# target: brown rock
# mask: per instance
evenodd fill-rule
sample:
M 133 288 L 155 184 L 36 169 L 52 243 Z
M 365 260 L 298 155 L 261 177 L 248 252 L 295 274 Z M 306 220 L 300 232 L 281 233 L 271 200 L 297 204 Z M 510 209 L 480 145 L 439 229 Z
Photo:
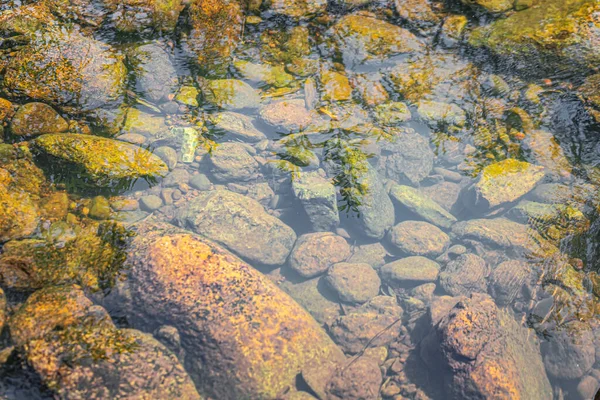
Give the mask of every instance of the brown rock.
M 382 381 L 382 373 L 376 360 L 368 357 L 360 357 L 350 361 L 345 365 L 339 367 L 332 377 L 328 384 L 326 389 L 327 395 L 327 400 L 374 400 L 378 399 L 379 392 Z
M 345 261 L 351 255 L 351 248 L 344 238 L 333 233 L 329 232 L 320 232 L 302 235 L 297 241 L 290 255 L 289 262 L 290 268 L 295 271 L 303 277 L 308 278 L 317 276 L 326 272 L 329 267 L 336 263 Z
M 332 266 L 328 271 L 325 280 L 329 286 L 339 297 L 341 301 L 352 303 L 363 303 L 376 296 L 379 292 L 381 281 L 376 271 L 369 264 L 337 263 Z
M 182 345 L 186 352 L 188 369 L 201 389 L 215 398 L 242 398 L 271 399 L 287 387 L 294 385 L 296 376 L 307 363 L 340 359 L 344 356 L 327 335 L 308 313 L 259 272 L 225 250 L 201 237 L 166 224 L 156 224 L 149 222 L 137 227 L 137 235 L 131 244 L 128 263 L 130 274 L 129 282 L 130 316 L 136 325 L 172 325 L 180 331 Z

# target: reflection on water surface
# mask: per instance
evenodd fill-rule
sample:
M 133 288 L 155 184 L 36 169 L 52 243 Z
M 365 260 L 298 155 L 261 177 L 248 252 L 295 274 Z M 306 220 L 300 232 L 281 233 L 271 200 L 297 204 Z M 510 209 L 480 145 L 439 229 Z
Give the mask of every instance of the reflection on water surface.
M 457 398 L 589 399 L 600 388 L 598 303 L 600 292 L 598 222 L 600 75 L 595 73 L 600 57 L 599 4 L 592 0 L 446 0 L 270 0 L 125 0 L 71 1 L 6 1 L 0 7 L 0 387 L 1 398 L 368 399 L 433 399 Z

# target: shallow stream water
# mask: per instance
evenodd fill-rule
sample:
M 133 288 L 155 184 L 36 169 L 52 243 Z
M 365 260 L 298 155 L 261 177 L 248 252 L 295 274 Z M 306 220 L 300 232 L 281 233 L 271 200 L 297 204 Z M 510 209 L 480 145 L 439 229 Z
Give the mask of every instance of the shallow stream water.
M 600 326 L 597 319 L 600 284 L 598 257 L 600 75 L 594 73 L 600 59 L 600 6 L 590 0 L 510 1 L 345 0 L 191 1 L 4 1 L 0 5 L 0 351 L 0 399 L 68 398 L 219 399 L 592 399 L 600 386 Z

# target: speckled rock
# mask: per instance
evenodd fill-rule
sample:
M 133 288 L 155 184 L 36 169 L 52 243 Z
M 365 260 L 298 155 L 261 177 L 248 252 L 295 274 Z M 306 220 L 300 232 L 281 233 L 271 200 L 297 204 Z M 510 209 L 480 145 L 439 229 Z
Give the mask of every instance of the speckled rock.
M 489 268 L 484 260 L 480 257 L 474 254 L 464 254 L 449 262 L 444 268 L 440 274 L 439 278 L 440 286 L 452 296 L 468 296 L 474 293 L 487 293 L 487 283 L 486 279 L 490 272 Z
M 470 298 L 462 298 L 450 311 L 443 314 L 439 323 L 433 327 L 423 344 L 421 354 L 428 367 L 437 371 L 440 367 L 449 369 L 443 376 L 449 398 L 457 399 L 498 397 L 502 398 L 547 399 L 552 397 L 552 390 L 543 365 L 536 336 L 516 322 L 509 312 L 499 309 L 487 294 L 475 294 Z M 422 352 L 436 347 L 433 357 Z
M 368 357 L 362 357 L 355 360 L 348 361 L 346 365 L 342 365 L 337 368 L 326 387 L 327 400 L 376 400 L 379 394 L 379 390 L 383 379 L 379 365 L 375 359 Z
M 429 146 L 428 140 L 411 129 L 402 129 L 404 130 L 395 132 L 391 141 L 384 140 L 380 142 L 381 154 L 379 158 L 377 167 L 380 172 L 386 177 L 393 180 L 397 183 L 404 183 L 416 185 L 431 173 L 433 166 L 434 153 Z
M 380 271 L 383 281 L 394 286 L 414 286 L 429 282 L 436 282 L 440 269 L 439 264 L 431 260 L 421 256 L 413 256 L 400 259 L 389 263 L 382 266 Z
M 319 232 L 306 234 L 299 237 L 289 259 L 289 267 L 305 278 L 317 276 L 326 272 L 329 267 L 336 263 L 345 261 L 351 255 L 351 249 L 346 240 L 342 237 L 330 232 Z
M 133 181 L 140 178 L 153 179 L 166 175 L 168 168 L 160 158 L 138 146 L 106 138 L 88 135 L 58 134 L 47 134 L 36 138 L 33 143 L 34 148 L 41 153 L 52 157 L 60 162 L 80 168 L 93 184 L 100 186 L 108 186 L 120 181 Z
M 211 121 L 218 132 L 222 132 L 226 135 L 235 138 L 240 139 L 246 142 L 256 143 L 266 139 L 266 135 L 254 127 L 253 119 L 245 115 L 233 112 L 222 112 L 210 116 Z
M 465 111 L 455 104 L 424 100 L 419 102 L 417 111 L 423 121 L 434 129 L 444 125 L 460 127 L 464 126 L 466 119 L 466 115 Z
M 93 117 L 98 124 L 105 126 L 113 126 L 117 118 L 123 118 L 115 109 L 119 107 L 125 84 L 126 70 L 121 56 L 117 55 L 109 46 L 75 31 L 61 30 L 48 30 L 38 39 L 21 49 L 9 60 L 4 73 L 4 85 L 7 90 L 40 101 L 54 105 L 72 105 Z
M 440 205 L 449 212 L 455 207 L 455 205 L 459 198 L 462 187 L 460 185 L 452 182 L 443 181 L 433 185 L 419 188 L 419 190 L 426 196 Z
M 500 13 L 505 12 L 512 9 L 514 1 L 510 0 L 460 0 L 463 4 L 472 6 L 473 8 L 483 10 L 492 13 Z
M 167 99 L 168 95 L 176 93 L 178 82 L 177 73 L 169 55 L 165 49 L 158 43 L 149 43 L 137 47 L 133 50 L 129 61 L 134 67 L 133 71 L 135 76 L 136 92 L 149 101 L 156 103 Z
M 10 172 L 0 167 L 0 243 L 13 239 L 17 239 L 29 236 L 35 231 L 39 221 L 39 212 L 38 207 L 30 194 L 24 191 L 17 185 L 12 177 Z
M 218 246 L 201 237 L 168 225 L 150 223 L 138 227 L 138 234 L 132 243 L 128 259 L 129 271 L 129 298 L 131 302 L 130 314 L 135 324 L 143 326 L 170 325 L 177 328 L 185 351 L 188 370 L 201 390 L 214 398 L 242 398 L 271 399 L 287 387 L 294 386 L 296 376 L 307 363 L 319 363 L 343 358 L 341 352 L 309 314 L 259 272 Z
M 240 80 L 232 79 L 220 79 L 218 80 L 208 80 L 201 88 L 205 101 L 217 107 L 227 110 L 255 109 L 260 107 L 261 100 L 257 91 L 248 84 Z
M 43 103 L 34 102 L 25 104 L 20 107 L 14 115 L 11 121 L 10 129 L 12 134 L 18 136 L 29 137 L 36 136 L 47 133 L 60 133 L 68 130 L 69 126 L 66 120 L 59 115 L 51 106 Z
M 315 14 L 321 13 L 325 11 L 327 6 L 327 0 L 276 0 L 271 2 L 270 9 L 275 13 L 284 15 L 295 18 L 305 18 Z
M 300 99 L 294 99 L 292 100 L 277 101 L 264 106 L 260 111 L 260 117 L 266 124 L 271 126 L 281 133 L 290 133 L 297 132 L 311 125 L 318 116 L 312 113 L 306 108 L 304 100 Z
M 406 54 L 421 51 L 423 46 L 414 35 L 407 30 L 370 16 L 358 14 L 350 14 L 340 19 L 331 29 L 329 33 L 336 49 L 342 56 L 347 67 L 362 63 L 370 59 L 389 56 L 397 54 Z
M 202 192 L 178 211 L 177 220 L 180 226 L 190 228 L 195 232 L 228 248 L 235 253 L 249 261 L 267 265 L 280 265 L 284 263 L 291 251 L 296 240 L 296 235 L 293 230 L 278 219 L 266 213 L 264 208 L 256 201 L 245 196 L 226 190 Z
M 316 171 L 314 172 L 300 172 L 297 178 L 292 181 L 292 188 L 295 196 L 301 203 L 315 231 L 329 231 L 333 230 L 338 226 L 340 221 L 337 203 L 337 192 L 335 187 L 331 182 Z
M 434 258 L 442 254 L 446 249 L 451 241 L 448 235 L 435 226 L 426 222 L 414 221 L 404 221 L 393 227 L 389 234 L 389 239 L 394 246 L 407 255 L 416 256 L 422 256 Z
M 257 177 L 259 165 L 255 159 L 250 155 L 246 146 L 240 143 L 221 143 L 207 156 L 211 167 L 210 171 L 216 180 L 221 182 L 244 181 L 248 181 Z
M 421 30 L 426 31 L 437 26 L 441 23 L 442 19 L 441 13 L 435 12 L 430 1 L 426 0 L 395 0 L 394 3 L 396 10 L 402 19 L 408 22 L 413 27 Z
M 346 101 L 352 99 L 352 88 L 347 76 L 344 74 L 336 71 L 328 70 L 323 70 L 320 75 L 322 100 L 325 101 Z
M 417 216 L 437 226 L 444 228 L 449 228 L 457 221 L 455 217 L 447 211 L 441 206 L 419 191 L 411 187 L 402 185 L 392 184 L 389 191 L 391 198 L 399 203 L 400 207 L 413 213 Z
M 352 303 L 364 303 L 376 296 L 379 292 L 381 281 L 376 271 L 369 264 L 355 264 L 342 262 L 333 265 L 327 272 L 325 280 L 329 286 L 339 297 L 341 301 Z
M 357 207 L 360 214 L 358 221 L 362 233 L 366 236 L 373 239 L 382 239 L 389 228 L 393 226 L 395 219 L 395 211 L 391 199 L 381 181 L 382 180 L 373 167 L 369 167 L 367 172 L 360 178 L 359 182 L 368 188 L 368 192 L 362 196 L 361 205 Z
M 371 347 L 384 346 L 394 340 L 399 335 L 401 328 L 400 321 L 404 311 L 397 303 L 395 297 L 385 296 L 377 296 L 354 311 L 337 319 L 330 329 L 330 333 L 336 343 L 338 343 L 346 353 L 355 354 L 363 350 L 366 344 L 369 343 Z
M 7 320 L 6 298 L 4 291 L 3 291 L 0 287 L 0 331 L 2 331 L 3 330 Z
M 378 269 L 385 264 L 385 260 L 388 254 L 387 250 L 385 248 L 381 243 L 378 242 L 376 243 L 361 245 L 357 246 L 352 249 L 352 254 L 347 261 L 351 263 L 365 263 L 371 265 L 372 268 Z
M 409 121 L 411 118 L 411 113 L 408 107 L 405 103 L 399 102 L 390 102 L 388 103 L 380 104 L 374 109 L 375 117 L 380 124 L 387 125 L 391 126 Z

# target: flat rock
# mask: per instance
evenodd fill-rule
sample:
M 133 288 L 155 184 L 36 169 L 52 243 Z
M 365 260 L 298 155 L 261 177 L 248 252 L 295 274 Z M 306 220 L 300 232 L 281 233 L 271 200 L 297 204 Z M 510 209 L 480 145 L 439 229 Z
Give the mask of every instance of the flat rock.
M 413 256 L 404 258 L 388 263 L 381 267 L 381 274 L 383 281 L 393 286 L 414 286 L 429 282 L 435 282 L 439 276 L 440 267 L 438 263 L 422 256 Z
M 300 131 L 310 126 L 318 116 L 310 111 L 306 108 L 304 99 L 294 99 L 292 100 L 284 100 L 271 103 L 261 108 L 260 113 L 260 117 L 264 123 L 274 128 L 281 133 L 291 133 Z
M 266 213 L 265 209 L 256 201 L 248 197 L 226 190 L 215 190 L 201 193 L 183 207 L 178 210 L 176 218 L 180 226 L 190 228 L 195 232 L 226 247 L 243 258 L 256 263 L 268 265 L 280 265 L 284 263 L 291 251 L 296 240 L 296 235 L 293 230 L 278 219 Z
M 404 129 L 395 133 L 391 141 L 383 140 L 379 142 L 381 154 L 378 160 L 377 169 L 384 176 L 398 183 L 404 183 L 416 185 L 429 175 L 433 168 L 434 153 L 429 146 L 428 140 L 411 129 Z
M 434 258 L 442 254 L 446 249 L 450 243 L 450 239 L 448 235 L 435 226 L 426 222 L 416 221 L 405 221 L 398 224 L 392 228 L 389 233 L 389 239 L 394 246 L 404 253 L 411 256 L 422 256 Z
M 222 112 L 210 116 L 210 119 L 216 130 L 234 138 L 240 139 L 246 142 L 256 143 L 266 139 L 266 135 L 254 127 L 253 119 L 245 115 L 233 112 Z
M 156 43 L 149 43 L 137 47 L 133 50 L 129 60 L 131 64 L 135 66 L 133 71 L 135 76 L 136 92 L 151 102 L 157 103 L 167 99 L 168 95 L 176 93 L 178 82 L 178 76 L 169 54 L 162 46 Z
M 363 234 L 368 237 L 374 239 L 379 239 L 383 238 L 385 234 L 393 225 L 395 221 L 395 213 L 394 206 L 380 178 L 375 169 L 369 166 L 368 171 L 359 179 L 359 183 L 367 186 L 368 192 L 362 196 L 361 205 L 357 207 L 360 214 L 358 221 L 360 227 Z
M 248 84 L 240 80 L 232 79 L 220 79 L 216 80 L 209 80 L 202 88 L 202 92 L 205 100 L 216 107 L 227 110 L 256 109 L 260 106 L 261 100 L 257 91 Z
M 67 121 L 63 118 L 50 106 L 46 104 L 37 102 L 23 104 L 16 112 L 11 120 L 10 130 L 13 135 L 25 137 L 31 137 L 49 133 L 59 133 L 67 131 L 69 127 Z
M 447 211 L 441 206 L 417 190 L 411 187 L 402 185 L 392 184 L 389 191 L 391 198 L 408 210 L 426 221 L 443 228 L 450 228 L 457 220 L 454 216 Z
M 210 171 L 217 181 L 228 183 L 234 181 L 250 181 L 258 176 L 259 163 L 249 153 L 245 145 L 240 143 L 231 143 L 221 143 L 215 147 L 211 153 L 207 156 L 211 167 Z

